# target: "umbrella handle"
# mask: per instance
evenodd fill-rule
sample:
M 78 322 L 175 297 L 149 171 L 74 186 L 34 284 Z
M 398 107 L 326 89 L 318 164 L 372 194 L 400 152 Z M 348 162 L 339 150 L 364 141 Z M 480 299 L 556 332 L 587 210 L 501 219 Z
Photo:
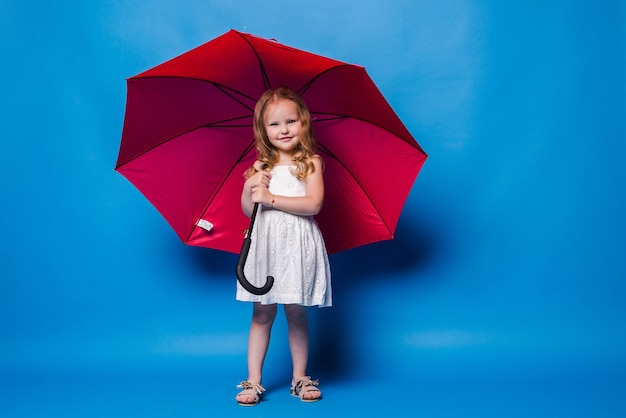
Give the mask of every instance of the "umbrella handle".
M 246 291 L 255 295 L 262 295 L 268 293 L 272 287 L 274 282 L 274 276 L 267 276 L 267 282 L 261 287 L 256 287 L 249 282 L 245 276 L 244 269 L 245 264 L 251 243 L 251 235 L 259 204 L 260 203 L 255 203 L 253 211 L 251 216 L 249 228 L 248 228 L 236 266 L 236 275 L 239 282 Z

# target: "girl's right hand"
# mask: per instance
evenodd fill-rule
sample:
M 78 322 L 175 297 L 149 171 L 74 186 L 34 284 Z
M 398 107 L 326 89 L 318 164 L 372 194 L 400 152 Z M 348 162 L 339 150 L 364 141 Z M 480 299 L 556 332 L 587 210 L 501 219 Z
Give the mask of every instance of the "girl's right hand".
M 271 178 L 271 174 L 266 171 L 259 171 L 246 180 L 246 187 L 251 190 L 256 187 L 260 187 L 269 188 L 269 182 Z
M 247 217 L 250 217 L 256 203 L 260 203 L 265 206 L 272 205 L 273 198 L 268 188 L 271 177 L 270 172 L 263 169 L 268 166 L 258 160 L 253 165 L 254 172 L 255 173 L 246 178 L 241 196 L 241 206 L 244 213 Z
M 255 203 L 260 203 L 266 206 L 271 204 L 272 197 L 268 189 L 271 175 L 268 171 L 258 171 L 247 179 L 244 186 L 244 191 L 242 195 L 242 208 L 246 216 L 250 217 L 253 207 Z

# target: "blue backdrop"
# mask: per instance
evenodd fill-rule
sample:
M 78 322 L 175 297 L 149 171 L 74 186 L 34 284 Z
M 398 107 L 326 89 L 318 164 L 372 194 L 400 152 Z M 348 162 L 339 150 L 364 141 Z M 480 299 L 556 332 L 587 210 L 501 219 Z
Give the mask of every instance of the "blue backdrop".
M 0 5 L 2 100 L 1 204 L 0 296 L 0 415 L 9 417 L 56 416 L 270 416 L 416 413 L 421 416 L 624 416 L 626 412 L 626 260 L 626 173 L 622 160 L 626 154 L 626 8 L 621 1 L 320 1 L 316 2 L 248 1 L 101 1 L 34 4 L 5 0 Z M 269 390 L 262 404 L 249 410 L 235 404 L 235 384 L 246 377 L 246 343 L 250 306 L 235 301 L 234 255 L 182 245 L 154 208 L 114 170 L 125 109 L 125 79 L 220 35 L 231 28 L 278 40 L 288 45 L 365 66 L 394 109 L 430 156 L 407 201 L 394 241 L 375 244 L 332 256 L 335 307 L 311 312 L 311 374 L 321 379 L 325 400 L 307 406 L 288 396 L 290 365 L 284 318 L 278 317 L 263 377 Z

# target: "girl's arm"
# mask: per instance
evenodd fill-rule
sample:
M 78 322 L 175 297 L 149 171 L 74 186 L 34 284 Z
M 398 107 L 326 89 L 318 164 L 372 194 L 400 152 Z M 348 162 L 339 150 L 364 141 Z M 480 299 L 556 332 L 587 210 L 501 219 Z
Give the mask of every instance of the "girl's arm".
M 308 174 L 305 180 L 306 192 L 306 196 L 290 197 L 286 196 L 272 195 L 266 187 L 251 187 L 251 201 L 260 203 L 268 207 L 272 207 L 279 210 L 297 215 L 306 216 L 315 215 L 319 213 L 323 205 L 324 195 L 323 169 L 321 160 L 318 156 L 314 156 L 311 160 L 316 169 L 313 172 Z M 250 205 L 250 214 L 252 210 L 253 202 Z

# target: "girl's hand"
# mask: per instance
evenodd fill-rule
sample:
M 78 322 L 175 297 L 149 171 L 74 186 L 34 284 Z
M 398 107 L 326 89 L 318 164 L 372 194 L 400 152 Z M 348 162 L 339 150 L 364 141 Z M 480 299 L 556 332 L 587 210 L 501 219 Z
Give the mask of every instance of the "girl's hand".
M 259 186 L 267 188 L 269 187 L 269 182 L 271 178 L 271 174 L 266 171 L 259 171 L 253 175 L 246 181 L 246 185 L 247 185 L 251 188 L 255 187 L 259 187 Z
M 263 189 L 267 190 L 269 186 L 269 182 L 271 178 L 271 173 L 264 171 L 259 171 L 250 177 L 245 183 L 245 187 L 250 195 L 251 199 L 253 195 L 258 195 L 261 191 Z M 262 203 L 257 200 L 252 200 L 253 203 Z
M 253 207 L 255 203 L 260 203 L 266 206 L 271 206 L 272 196 L 268 189 L 269 183 L 271 176 L 269 172 L 265 171 L 259 171 L 247 179 L 245 183 L 241 201 L 243 210 L 246 216 L 250 217 Z
M 258 185 L 253 187 L 251 191 L 251 201 L 254 203 L 259 203 L 263 205 L 268 207 L 272 205 L 273 196 L 268 190 L 267 186 L 262 185 Z

